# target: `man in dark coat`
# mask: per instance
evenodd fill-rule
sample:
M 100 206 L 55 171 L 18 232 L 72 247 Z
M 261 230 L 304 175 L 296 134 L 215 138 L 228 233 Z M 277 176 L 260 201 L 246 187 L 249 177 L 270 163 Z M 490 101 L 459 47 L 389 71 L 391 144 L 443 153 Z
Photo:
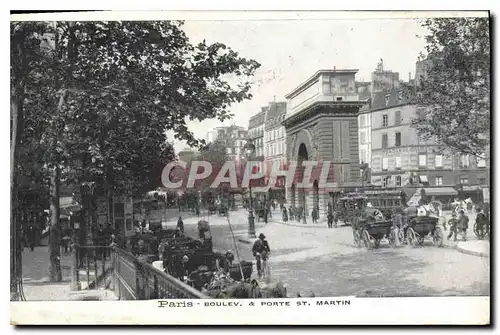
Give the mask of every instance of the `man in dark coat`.
M 266 257 L 267 259 L 267 256 L 270 252 L 270 248 L 268 243 L 264 234 L 260 233 L 262 234 L 259 234 L 259 238 L 255 241 L 253 246 L 252 248 L 253 256 L 254 256 L 256 260 L 258 275 L 260 279 L 262 275 L 261 264 L 261 258 Z
M 182 232 L 180 233 L 184 233 L 184 224 L 182 218 L 183 217 L 179 217 L 178 221 L 177 222 L 177 229 L 178 229 Z
M 35 239 L 36 235 L 35 228 L 32 224 L 30 224 L 27 229 L 26 234 L 28 245 L 31 251 L 34 251 L 35 245 Z
M 458 220 L 458 229 L 459 231 L 462 235 L 463 241 L 466 241 L 467 239 L 468 220 L 469 221 L 468 215 L 467 217 L 462 209 L 460 212 L 460 214 Z

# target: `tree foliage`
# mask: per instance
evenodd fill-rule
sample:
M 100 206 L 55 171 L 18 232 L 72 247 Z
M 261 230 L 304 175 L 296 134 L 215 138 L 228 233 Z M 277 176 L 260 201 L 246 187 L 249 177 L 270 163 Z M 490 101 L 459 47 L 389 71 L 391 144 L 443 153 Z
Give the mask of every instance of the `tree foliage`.
M 427 69 L 422 77 L 414 95 L 414 102 L 426 111 L 421 116 L 413 121 L 413 125 L 423 138 L 436 137 L 438 142 L 459 152 L 480 156 L 484 153 L 490 141 L 490 46 L 489 23 L 488 18 L 440 18 L 424 20 L 423 25 L 429 32 L 425 38 L 427 43 L 426 47 L 425 62 Z
M 165 129 L 174 130 L 175 137 L 192 145 L 203 145 L 188 129 L 186 121 L 216 118 L 222 121 L 231 116 L 229 106 L 250 97 L 250 79 L 259 63 L 241 57 L 234 51 L 220 43 L 191 45 L 179 22 L 115 22 L 58 22 L 54 25 L 45 24 L 45 66 L 39 67 L 32 91 L 27 97 L 33 130 L 25 134 L 31 141 L 34 135 L 38 140 L 36 151 L 45 157 L 37 157 L 47 163 L 58 163 L 65 167 L 63 177 L 69 181 L 93 180 L 100 184 L 107 183 L 118 192 L 133 193 L 149 182 L 150 176 L 157 171 L 158 163 L 166 163 L 165 158 L 172 159 L 172 147 L 166 144 Z M 231 87 L 228 80 L 232 76 L 241 79 L 237 88 Z M 25 23 L 13 23 L 15 28 Z
M 11 22 L 11 85 L 13 144 L 11 185 L 14 172 L 34 176 L 31 172 L 36 171 L 42 180 L 51 175 L 51 197 L 52 225 L 57 230 L 59 215 L 59 186 L 61 179 L 67 182 L 95 181 L 101 191 L 121 194 L 138 192 L 151 181 L 151 175 L 158 172 L 160 166 L 173 159 L 173 147 L 166 142 L 165 130 L 173 130 L 176 138 L 195 146 L 202 144 L 187 127 L 188 120 L 202 120 L 214 117 L 222 121 L 232 116 L 229 110 L 230 104 L 250 98 L 251 76 L 260 65 L 255 61 L 243 58 L 222 43 L 192 45 L 183 31 L 181 22 L 112 22 Z M 58 259 L 58 245 L 51 245 L 51 262 Z M 237 88 L 229 85 L 235 78 L 238 83 Z

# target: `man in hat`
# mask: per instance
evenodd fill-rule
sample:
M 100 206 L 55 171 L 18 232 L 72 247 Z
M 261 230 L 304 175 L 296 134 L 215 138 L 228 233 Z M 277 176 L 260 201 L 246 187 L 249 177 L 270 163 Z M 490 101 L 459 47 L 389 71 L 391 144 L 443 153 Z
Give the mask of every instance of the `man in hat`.
M 458 229 L 462 236 L 463 241 L 466 241 L 467 239 L 467 235 L 468 223 L 469 219 L 467 215 L 465 215 L 465 211 L 464 210 L 460 210 L 460 214 L 458 220 Z
M 258 276 L 260 279 L 262 275 L 261 266 L 261 258 L 263 257 L 267 258 L 269 253 L 270 253 L 270 248 L 268 243 L 264 234 L 260 233 L 259 238 L 255 241 L 253 246 L 252 248 L 253 256 L 255 257 L 257 266 Z
M 450 228 L 450 232 L 448 236 L 447 237 L 448 241 L 452 236 L 454 237 L 454 241 L 457 241 L 457 236 L 458 230 L 457 232 L 458 226 L 458 221 L 456 217 L 456 213 L 454 210 L 452 213 L 452 217 L 449 221 L 448 224 Z

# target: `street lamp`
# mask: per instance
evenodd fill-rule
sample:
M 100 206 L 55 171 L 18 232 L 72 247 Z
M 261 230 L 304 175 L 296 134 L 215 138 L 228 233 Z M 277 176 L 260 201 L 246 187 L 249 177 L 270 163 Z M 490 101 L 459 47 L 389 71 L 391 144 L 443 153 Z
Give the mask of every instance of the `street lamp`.
M 255 231 L 255 227 L 253 209 L 253 203 L 252 194 L 251 183 L 249 179 L 249 189 L 250 203 L 248 219 L 248 233 L 250 238 L 255 238 L 256 236 Z M 250 162 L 255 153 L 255 145 L 254 145 L 252 140 L 250 138 L 245 145 L 244 150 L 245 156 L 247 160 L 247 165 L 249 161 Z

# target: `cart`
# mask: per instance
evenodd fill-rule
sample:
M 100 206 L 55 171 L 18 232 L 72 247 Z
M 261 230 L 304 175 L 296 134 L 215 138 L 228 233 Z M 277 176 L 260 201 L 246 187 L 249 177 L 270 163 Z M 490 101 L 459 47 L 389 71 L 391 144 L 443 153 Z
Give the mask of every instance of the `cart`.
M 406 229 L 406 239 L 407 243 L 411 246 L 419 245 L 423 245 L 426 236 L 432 237 L 434 246 L 443 247 L 443 233 L 442 228 L 438 226 L 439 218 L 431 216 L 416 216 L 414 217 L 410 217 L 408 221 L 408 225 Z
M 385 220 L 384 216 L 378 209 L 366 208 L 360 217 L 357 217 L 352 220 L 352 224 L 354 244 L 359 247 L 364 246 L 368 249 L 373 247 L 377 248 L 380 246 L 380 242 L 384 237 L 388 238 L 390 245 L 395 245 L 395 240 L 392 228 L 393 226 L 392 221 Z
M 393 226 L 392 221 L 380 221 L 378 222 L 373 222 L 364 224 L 361 230 L 360 234 L 360 238 L 362 242 L 367 249 L 375 248 L 379 248 L 381 240 L 384 238 L 388 239 L 390 245 L 394 245 L 394 241 L 392 231 Z

